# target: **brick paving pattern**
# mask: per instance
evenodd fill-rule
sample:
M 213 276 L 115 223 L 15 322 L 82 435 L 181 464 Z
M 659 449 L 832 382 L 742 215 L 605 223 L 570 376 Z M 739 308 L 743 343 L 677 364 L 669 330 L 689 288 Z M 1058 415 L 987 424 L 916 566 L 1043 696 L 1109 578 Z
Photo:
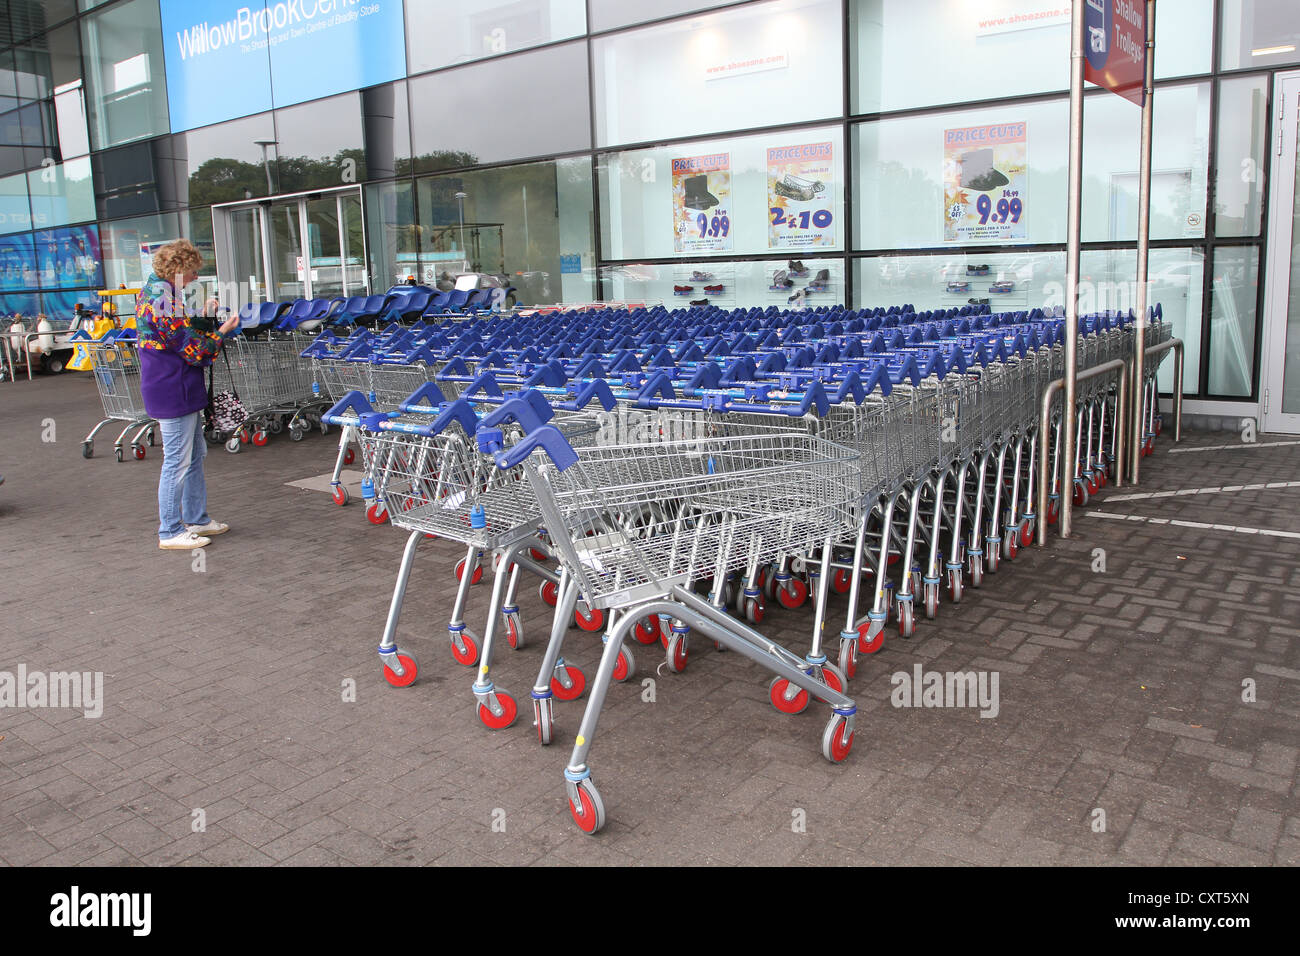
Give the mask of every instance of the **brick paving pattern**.
M 234 527 L 208 549 L 202 574 L 188 555 L 155 549 L 158 447 L 143 461 L 115 462 L 103 432 L 92 460 L 82 460 L 79 442 L 98 417 L 98 398 L 88 375 L 0 384 L 0 671 L 103 671 L 105 704 L 99 720 L 68 709 L 0 709 L 0 862 L 26 864 L 1003 864 L 1298 865 L 1300 859 L 1296 782 L 1300 708 L 1300 538 L 1231 532 L 1212 525 L 1300 533 L 1300 487 L 1257 488 L 1109 502 L 1126 494 L 1253 485 L 1300 480 L 1300 445 L 1171 454 L 1167 437 L 1145 463 L 1141 489 L 1105 489 L 1092 511 L 1198 523 L 1203 527 L 1077 515 L 1077 537 L 1024 552 L 904 642 L 893 627 L 881 653 L 863 659 L 851 690 L 861 708 L 853 756 L 831 766 L 818 753 L 825 709 L 783 717 L 767 703 L 765 671 L 696 640 L 686 674 L 654 673 L 662 655 L 637 644 L 638 680 L 613 687 L 590 759 L 610 820 L 596 839 L 577 832 L 568 815 L 562 778 L 582 704 L 557 702 L 557 743 L 538 747 L 527 703 L 547 620 L 534 588 L 522 591 L 529 647 L 499 656 L 492 677 L 524 705 L 513 728 L 491 733 L 475 719 L 471 670 L 451 661 L 445 630 L 457 549 L 442 541 L 422 544 L 403 618 L 400 642 L 420 657 L 421 680 L 400 691 L 385 684 L 375 652 L 405 534 L 367 524 L 357 503 L 338 509 L 326 495 L 284 485 L 330 470 L 335 437 L 279 438 L 236 455 L 212 448 L 206 465 L 212 514 Z M 992 670 L 1000 675 L 1000 714 L 983 720 L 974 709 L 894 709 L 889 675 L 920 663 L 927 671 Z M 769 608 L 770 633 L 801 651 L 808 641 L 810 612 Z M 591 676 L 600 652 L 596 636 L 574 631 L 565 654 Z M 475 588 L 468 618 L 480 626 L 488 588 Z M 1221 445 L 1233 435 L 1192 434 L 1185 447 Z M 641 678 L 656 679 L 656 702 L 643 702 Z M 54 419 L 57 442 L 42 442 L 43 419 Z M 346 678 L 356 680 L 356 702 L 342 701 Z M 1255 702 L 1243 702 L 1243 680 L 1254 681 Z M 1105 573 L 1094 572 L 1095 549 L 1104 549 Z M 206 831 L 194 832 L 194 810 L 204 812 Z

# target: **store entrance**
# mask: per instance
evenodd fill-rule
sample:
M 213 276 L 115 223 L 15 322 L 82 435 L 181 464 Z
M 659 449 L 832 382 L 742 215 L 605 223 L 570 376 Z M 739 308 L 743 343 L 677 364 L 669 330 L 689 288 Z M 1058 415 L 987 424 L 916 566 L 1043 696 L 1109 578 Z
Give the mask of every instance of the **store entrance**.
M 1263 431 L 1300 434 L 1300 161 L 1300 72 L 1277 75 L 1274 101 L 1279 121 L 1273 129 L 1277 138 L 1273 158 L 1266 278 L 1264 331 L 1262 347 L 1263 365 L 1261 412 Z
M 218 278 L 225 300 L 237 299 L 239 303 L 264 301 L 289 301 L 301 298 L 328 298 L 369 294 L 362 197 L 359 186 L 217 206 L 212 207 Z

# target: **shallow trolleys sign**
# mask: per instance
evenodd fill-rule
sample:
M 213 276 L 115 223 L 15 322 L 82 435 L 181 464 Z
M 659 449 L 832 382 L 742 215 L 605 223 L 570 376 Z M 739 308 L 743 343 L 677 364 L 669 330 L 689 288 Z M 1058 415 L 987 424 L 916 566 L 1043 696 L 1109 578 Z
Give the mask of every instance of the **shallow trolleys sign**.
M 161 0 L 161 12 L 171 130 L 181 131 L 398 79 L 406 74 L 402 0 L 280 0 L 276 2 L 250 2 L 246 0 Z

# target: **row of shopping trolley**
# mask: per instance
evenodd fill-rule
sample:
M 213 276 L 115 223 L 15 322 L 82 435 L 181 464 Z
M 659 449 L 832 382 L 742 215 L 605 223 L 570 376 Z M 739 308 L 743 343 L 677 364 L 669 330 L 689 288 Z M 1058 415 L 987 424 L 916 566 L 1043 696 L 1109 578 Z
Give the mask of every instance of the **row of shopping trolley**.
M 213 396 L 223 396 L 226 413 L 213 419 L 204 431 L 209 442 L 223 443 L 229 452 L 238 452 L 246 444 L 264 446 L 271 436 L 285 431 L 293 441 L 300 441 L 312 427 L 327 431 L 320 414 L 329 403 L 313 391 L 311 364 L 300 356 L 312 337 L 299 333 L 275 333 L 256 338 L 237 334 L 226 339 L 222 352 L 212 362 Z M 122 329 L 85 344 L 105 416 L 82 441 L 82 456 L 93 457 L 95 436 L 107 427 L 121 425 L 113 447 L 116 459 L 121 462 L 128 454 L 137 459 L 145 459 L 148 447 L 156 444 L 157 426 L 145 409 L 141 390 L 139 351 L 134 329 Z
M 699 330 L 674 342 L 642 342 L 653 356 L 626 348 L 572 349 L 520 360 L 537 342 L 458 348 L 429 336 L 410 365 L 424 380 L 390 407 L 372 377 L 359 381 L 323 416 L 358 444 L 368 483 L 394 525 L 409 532 L 378 652 L 389 684 L 409 687 L 420 673 L 416 655 L 395 641 L 417 547 L 429 535 L 463 546 L 447 631 L 453 659 L 476 668 L 472 691 L 479 721 L 495 730 L 514 724 L 520 704 L 502 685 L 493 660 L 502 643 L 517 651 L 539 630 L 547 636 L 530 696 L 538 742 L 555 740 L 556 703 L 587 697 L 564 778 L 573 819 L 588 834 L 601 829 L 607 815 L 587 761 L 610 686 L 635 674 L 634 648 L 661 644 L 667 669 L 682 672 L 700 638 L 756 662 L 772 675 L 766 691 L 775 710 L 792 715 L 816 702 L 828 709 L 819 744 L 827 760 L 842 762 L 852 750 L 857 710 L 849 691 L 861 655 L 879 651 L 891 618 L 903 638 L 913 635 L 918 603 L 930 619 L 1031 542 L 1035 522 L 1056 520 L 1034 512 L 1036 460 L 1051 457 L 1050 500 L 1095 493 L 1106 481 L 1116 460 L 1118 373 L 1087 379 L 1077 393 L 1078 460 L 1063 464 L 1059 400 L 1047 434 L 1038 433 L 1038 397 L 1065 370 L 1059 317 L 982 317 L 979 330 L 945 325 L 924 330 L 919 343 L 878 348 L 880 328 L 794 316 L 767 329 Z M 1077 354 L 1080 371 L 1132 354 L 1134 329 L 1130 316 L 1105 313 L 1081 318 Z M 807 647 L 787 648 L 762 631 L 770 601 L 790 609 L 812 605 Z M 562 656 L 573 627 L 602 635 L 603 653 L 592 680 Z M 549 622 L 525 622 L 518 601 L 527 574 L 554 610 Z M 470 587 L 491 577 L 491 595 L 481 629 L 466 619 Z M 1148 347 L 1169 336 L 1157 306 L 1147 330 Z M 1157 428 L 1153 366 L 1141 391 L 1152 403 L 1143 418 Z M 367 362 L 368 375 L 399 363 Z M 833 613 L 831 592 L 846 598 Z

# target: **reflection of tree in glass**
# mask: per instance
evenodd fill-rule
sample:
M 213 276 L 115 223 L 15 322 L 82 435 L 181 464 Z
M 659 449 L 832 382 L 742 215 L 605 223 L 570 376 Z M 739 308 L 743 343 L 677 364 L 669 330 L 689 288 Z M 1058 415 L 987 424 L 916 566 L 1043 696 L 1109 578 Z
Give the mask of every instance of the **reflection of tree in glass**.
M 276 193 L 284 194 L 363 182 L 367 176 L 364 149 L 350 148 L 339 151 L 331 157 L 313 158 L 281 155 L 271 162 L 271 179 Z M 192 207 L 266 195 L 267 170 L 260 160 L 251 162 L 218 157 L 206 161 L 190 176 L 188 201 Z M 476 165 L 477 159 L 473 154 L 457 151 L 446 151 L 419 157 L 415 160 L 401 159 L 395 163 L 395 173 L 408 176 L 414 168 L 451 168 Z M 344 179 L 344 169 L 351 167 L 355 171 Z

